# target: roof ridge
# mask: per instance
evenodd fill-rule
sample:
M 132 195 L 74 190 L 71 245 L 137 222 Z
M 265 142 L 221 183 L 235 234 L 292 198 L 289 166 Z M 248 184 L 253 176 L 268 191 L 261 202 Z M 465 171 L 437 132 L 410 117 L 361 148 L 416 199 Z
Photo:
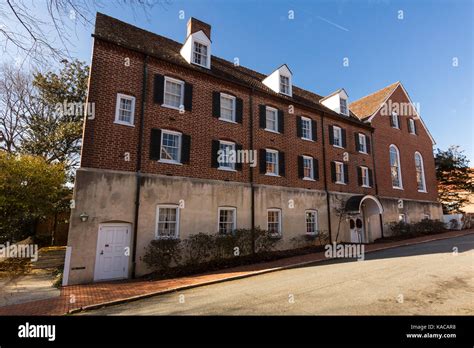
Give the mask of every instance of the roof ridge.
M 381 88 L 374 92 L 364 96 L 360 98 L 349 104 L 349 106 L 362 100 L 378 93 L 387 88 L 391 87 L 391 86 L 400 84 L 401 83 L 399 80 L 391 84 Z

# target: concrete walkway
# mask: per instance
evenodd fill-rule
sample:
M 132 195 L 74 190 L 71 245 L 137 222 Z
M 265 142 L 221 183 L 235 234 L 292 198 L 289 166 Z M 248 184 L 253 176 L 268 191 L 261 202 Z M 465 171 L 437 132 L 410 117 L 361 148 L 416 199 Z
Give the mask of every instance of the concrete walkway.
M 0 308 L 0 315 L 60 315 L 85 309 L 90 309 L 112 304 L 116 304 L 133 300 L 214 283 L 257 275 L 327 260 L 323 252 L 319 252 L 262 263 L 226 269 L 221 271 L 173 279 L 152 281 L 142 280 L 97 283 L 84 285 L 67 286 L 61 289 L 60 295 L 54 298 L 7 306 Z M 474 233 L 474 229 L 459 231 L 451 231 L 434 235 L 425 236 L 399 241 L 366 245 L 365 252 L 377 251 L 400 246 L 417 244 L 435 240 L 450 238 Z

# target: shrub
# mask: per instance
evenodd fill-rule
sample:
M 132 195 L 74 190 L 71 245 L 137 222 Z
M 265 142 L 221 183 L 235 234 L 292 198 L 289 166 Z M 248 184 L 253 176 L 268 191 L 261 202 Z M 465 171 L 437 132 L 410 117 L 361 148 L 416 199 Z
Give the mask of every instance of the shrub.
M 178 239 L 159 239 L 155 240 L 152 240 L 146 250 L 145 254 L 142 259 L 147 265 L 149 267 L 155 270 L 165 273 L 167 272 L 172 264 L 178 265 L 181 261 L 182 255 L 181 241 Z
M 411 228 L 412 226 L 409 224 L 403 221 L 398 221 L 400 222 L 394 222 L 390 224 L 390 228 L 394 236 L 407 236 L 411 234 L 412 233 Z
M 445 230 L 446 230 L 445 224 L 442 222 L 438 220 L 437 220 L 424 219 L 417 223 L 416 223 L 412 226 L 413 234 L 418 235 L 428 234 L 441 232 Z

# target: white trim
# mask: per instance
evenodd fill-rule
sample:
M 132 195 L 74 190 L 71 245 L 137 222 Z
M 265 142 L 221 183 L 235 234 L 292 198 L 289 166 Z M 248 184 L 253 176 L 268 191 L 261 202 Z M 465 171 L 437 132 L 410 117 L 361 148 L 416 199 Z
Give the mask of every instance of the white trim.
M 160 150 L 160 159 L 157 161 L 162 163 L 177 164 L 182 164 L 181 161 L 182 141 L 182 133 L 180 132 L 165 129 L 161 129 Z M 162 152 L 161 150 L 163 146 L 163 136 L 165 133 L 167 134 L 180 136 L 179 137 L 178 156 L 178 160 L 174 160 L 164 159 L 161 158 Z
M 227 122 L 233 123 L 237 123 L 236 120 L 236 97 L 232 95 L 224 93 L 221 92 L 219 98 L 220 96 L 220 102 L 219 100 L 220 107 L 219 114 L 222 115 L 222 101 L 221 99 L 222 97 L 233 100 L 232 101 L 232 118 L 231 120 L 224 118 L 220 116 L 219 119 L 220 120 Z
M 157 204 L 156 208 L 155 227 L 155 239 L 179 239 L 179 235 L 180 235 L 179 231 L 180 223 L 180 210 L 179 205 L 175 204 Z M 169 208 L 174 209 L 172 208 L 176 209 L 176 225 L 175 236 L 171 237 L 159 236 L 158 234 L 159 212 L 160 208 L 169 209 Z
M 70 262 L 71 258 L 72 248 L 71 246 L 67 246 L 66 249 L 65 257 L 65 261 L 64 265 L 63 272 L 62 286 L 66 286 L 68 285 L 70 269 Z
M 364 145 L 365 151 L 358 150 L 358 152 L 364 154 L 368 154 L 367 140 L 367 136 L 363 133 L 358 132 L 358 138 L 359 146 L 360 148 L 361 141 L 361 137 L 363 137 L 364 141 Z
M 341 184 L 346 185 L 347 183 L 345 181 L 345 176 L 344 163 L 339 161 L 333 161 L 335 164 L 335 174 L 336 178 L 335 183 L 337 184 Z M 343 181 L 338 181 L 337 178 L 337 166 L 340 165 L 342 169 L 341 174 Z
M 314 143 L 313 136 L 312 119 L 307 117 L 301 116 L 301 131 L 303 134 L 303 130 L 304 128 L 302 123 L 305 121 L 309 122 L 309 126 L 310 136 L 312 138 L 306 138 L 302 133 L 301 139 L 309 141 L 313 141 Z
M 279 173 L 279 150 L 269 149 L 266 148 L 266 154 L 270 152 L 276 154 L 276 162 L 275 167 L 276 171 L 275 173 L 266 171 L 265 175 L 272 176 L 280 176 Z M 267 163 L 267 159 L 265 154 L 265 163 Z
M 390 144 L 389 147 L 389 163 L 390 175 L 392 183 L 392 188 L 394 189 L 398 189 L 403 190 L 402 172 L 401 167 L 400 156 L 400 152 L 398 148 L 395 144 Z M 391 159 L 391 150 L 392 146 L 396 150 L 398 166 L 399 186 L 394 186 L 393 183 L 391 173 L 391 166 L 392 168 Z
M 129 126 L 134 127 L 134 120 L 135 102 L 136 98 L 133 96 L 120 93 L 117 93 L 116 104 L 115 116 L 114 123 L 117 124 Z M 131 100 L 131 117 L 130 122 L 126 122 L 119 120 L 120 103 L 121 99 Z
M 341 141 L 343 140 L 342 129 L 341 127 L 334 125 L 333 126 L 333 144 L 331 144 L 335 147 L 341 148 L 345 148 L 342 145 L 343 142 Z M 335 138 L 336 140 L 335 133 L 336 129 L 340 130 L 339 131 L 340 138 L 338 138 L 340 145 L 335 144 Z
M 209 69 L 210 67 L 210 44 L 206 43 L 202 40 L 197 39 L 193 37 L 191 45 L 191 63 L 195 65 L 203 67 Z M 197 43 L 206 47 L 206 53 L 207 51 L 206 58 L 206 63 L 208 64 L 200 64 L 194 61 L 194 56 L 195 50 L 194 52 L 195 44 Z M 201 54 L 201 55 L 205 56 L 202 54 Z
M 278 208 L 271 208 L 267 209 L 267 231 L 269 231 L 269 224 L 268 213 L 271 212 L 278 212 L 278 233 L 274 234 L 276 236 L 282 236 L 282 210 Z
M 409 126 L 409 134 L 413 135 L 417 135 L 415 128 L 416 130 L 415 120 L 413 118 L 409 118 L 408 120 Z
M 220 212 L 223 210 L 232 210 L 233 212 L 233 222 L 232 220 L 233 225 L 232 234 L 237 228 L 237 218 L 236 213 L 237 215 L 237 209 L 236 207 L 226 206 L 220 206 L 218 207 L 217 222 L 217 231 L 219 235 L 220 233 L 220 228 L 219 230 L 220 220 Z
M 359 166 L 361 169 L 361 173 L 362 183 L 361 187 L 367 188 L 371 188 L 370 184 L 369 169 L 367 166 Z M 364 176 L 362 172 L 365 170 L 366 172 L 366 176 L 368 184 L 369 185 L 365 185 L 363 181 Z
M 401 129 L 399 121 L 398 114 L 396 112 L 392 112 L 390 116 L 391 118 L 391 123 L 393 123 L 394 125 L 391 125 L 391 129 L 392 128 L 400 130 Z M 396 122 L 396 126 L 395 126 L 395 122 Z
M 372 199 L 377 205 L 379 209 L 379 214 L 382 214 L 384 210 L 382 205 L 378 199 L 378 198 L 372 195 L 365 195 L 361 200 L 359 204 L 359 210 L 361 213 L 362 209 L 361 211 L 363 201 L 367 199 Z
M 340 109 L 341 112 L 339 113 L 345 116 L 349 116 L 349 104 L 347 98 L 343 98 L 339 97 Z M 345 105 L 346 113 L 343 113 L 342 110 L 341 105 L 343 100 L 345 101 Z
M 236 171 L 235 167 L 236 163 L 231 163 L 231 167 L 223 166 L 221 166 L 221 164 L 218 160 L 218 167 L 217 169 L 229 171 Z M 230 145 L 234 148 L 232 149 L 235 153 L 236 149 L 236 143 L 231 141 L 219 140 L 219 152 L 221 149 L 221 144 L 228 145 Z M 236 158 L 235 158 L 236 160 L 238 159 Z
M 163 94 L 163 104 L 160 106 L 173 109 L 178 110 L 184 109 L 184 90 L 185 82 L 171 77 L 166 76 L 164 77 Z M 166 90 L 166 83 L 168 82 L 172 82 L 178 84 L 180 84 L 181 88 L 180 103 L 181 104 L 177 107 L 173 105 L 166 104 L 165 100 Z
M 310 156 L 302 155 L 303 159 L 303 180 L 314 180 L 314 158 Z M 311 166 L 310 177 L 308 177 L 304 176 L 305 167 L 304 166 L 304 160 L 306 159 L 311 161 Z
M 279 134 L 281 133 L 277 130 L 279 130 L 278 109 L 275 108 L 270 106 L 265 106 L 265 130 L 271 132 Z M 271 129 L 267 128 L 267 111 L 271 111 L 275 112 L 276 117 L 275 118 L 275 126 L 276 130 Z
M 416 156 L 418 155 L 420 159 L 421 165 L 421 172 L 423 187 L 423 189 L 418 189 L 418 181 L 417 184 L 417 191 L 421 193 L 427 193 L 426 180 L 425 176 L 424 163 L 423 157 L 421 153 L 417 151 L 416 150 L 414 155 L 415 167 L 415 173 L 416 171 Z
M 314 209 L 306 209 L 305 212 L 305 227 L 307 231 L 307 227 L 306 214 L 309 213 L 315 213 L 316 217 L 316 222 L 315 220 L 316 228 L 316 232 L 312 233 L 305 232 L 306 235 L 315 236 L 317 236 L 319 233 L 319 217 L 318 210 Z

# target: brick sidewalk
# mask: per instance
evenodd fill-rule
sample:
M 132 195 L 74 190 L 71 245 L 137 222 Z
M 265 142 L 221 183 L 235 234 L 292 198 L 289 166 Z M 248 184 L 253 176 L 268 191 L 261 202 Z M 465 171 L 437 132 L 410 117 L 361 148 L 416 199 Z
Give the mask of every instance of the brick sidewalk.
M 324 252 L 291 257 L 268 262 L 231 268 L 215 272 L 172 279 L 151 281 L 143 280 L 136 280 L 96 283 L 92 284 L 62 287 L 60 296 L 56 298 L 35 301 L 8 306 L 0 307 L 0 315 L 62 315 L 74 311 L 95 306 L 128 301 L 137 298 L 141 298 L 167 292 L 175 291 L 207 284 L 265 273 L 325 260 Z M 474 229 L 459 231 L 451 231 L 439 234 L 414 238 L 407 240 L 366 245 L 364 251 L 369 252 L 391 248 L 399 246 L 410 245 L 434 240 L 450 238 L 474 233 Z

